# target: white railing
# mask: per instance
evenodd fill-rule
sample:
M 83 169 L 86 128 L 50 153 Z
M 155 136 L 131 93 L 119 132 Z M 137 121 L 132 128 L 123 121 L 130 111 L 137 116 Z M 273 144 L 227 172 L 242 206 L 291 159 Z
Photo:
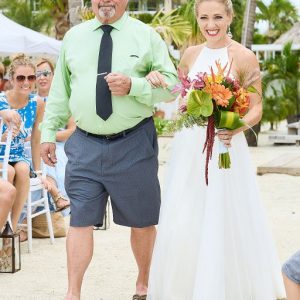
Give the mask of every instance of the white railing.
M 251 46 L 252 51 L 256 54 L 257 59 L 261 62 L 270 58 L 274 58 L 276 54 L 276 53 L 280 52 L 281 53 L 284 47 L 284 45 L 282 44 L 255 44 Z M 300 44 L 292 44 L 292 50 L 299 50 L 300 48 Z

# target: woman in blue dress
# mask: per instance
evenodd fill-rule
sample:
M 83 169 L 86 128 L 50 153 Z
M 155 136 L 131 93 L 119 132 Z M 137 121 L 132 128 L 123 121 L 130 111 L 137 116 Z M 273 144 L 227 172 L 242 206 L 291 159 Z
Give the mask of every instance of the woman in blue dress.
M 12 209 L 12 222 L 13 230 L 16 230 L 18 221 L 28 194 L 30 182 L 29 184 L 30 161 L 26 155 L 24 144 L 27 138 L 31 137 L 32 161 L 34 170 L 40 170 L 40 132 L 38 128 L 43 116 L 44 108 L 44 101 L 31 93 L 35 87 L 36 75 L 36 69 L 34 64 L 23 54 L 18 54 L 13 60 L 9 69 L 9 78 L 12 85 L 12 89 L 0 94 L 0 111 L 5 110 L 14 110 L 19 114 L 22 120 L 18 133 L 14 137 L 11 146 L 9 161 L 9 181 L 14 184 L 17 191 L 16 197 Z M 3 126 L 3 137 L 5 138 L 7 131 L 7 127 Z M 4 147 L 0 147 L 0 155 L 4 155 Z

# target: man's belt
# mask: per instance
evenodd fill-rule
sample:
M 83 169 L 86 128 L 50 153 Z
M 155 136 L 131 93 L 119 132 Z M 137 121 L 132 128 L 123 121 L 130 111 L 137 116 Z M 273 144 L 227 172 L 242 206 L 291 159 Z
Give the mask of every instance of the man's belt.
M 149 122 L 152 120 L 152 117 L 151 117 L 144 119 L 136 125 L 133 127 L 125 130 L 118 133 L 109 135 L 105 135 L 90 133 L 78 127 L 76 128 L 87 136 L 89 136 L 101 139 L 108 140 L 113 140 L 118 139 L 124 137 L 130 133 L 134 131 L 143 125 Z

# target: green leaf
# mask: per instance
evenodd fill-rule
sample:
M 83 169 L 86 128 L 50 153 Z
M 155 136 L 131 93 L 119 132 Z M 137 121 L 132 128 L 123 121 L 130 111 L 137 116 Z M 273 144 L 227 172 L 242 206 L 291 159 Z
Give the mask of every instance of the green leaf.
M 258 90 L 253 86 L 252 85 L 247 88 L 247 92 L 253 93 L 257 93 L 258 95 Z
M 195 90 L 190 93 L 190 94 L 188 98 L 187 105 L 187 110 L 188 114 L 193 116 L 196 117 L 202 116 L 207 117 L 213 114 L 213 104 L 211 95 L 201 90 Z

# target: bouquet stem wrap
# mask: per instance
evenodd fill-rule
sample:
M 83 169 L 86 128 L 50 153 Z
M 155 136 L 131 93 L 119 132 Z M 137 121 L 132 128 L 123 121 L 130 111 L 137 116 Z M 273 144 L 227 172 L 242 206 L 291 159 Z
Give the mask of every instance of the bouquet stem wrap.
M 226 130 L 234 130 L 242 127 L 245 126 L 245 121 L 241 120 L 239 114 L 234 112 L 228 111 L 220 111 L 215 114 L 216 118 L 216 128 Z M 219 168 L 222 169 L 222 168 L 226 169 L 230 168 L 231 162 L 229 153 L 228 148 L 226 148 L 222 142 L 220 142 L 219 149 Z

